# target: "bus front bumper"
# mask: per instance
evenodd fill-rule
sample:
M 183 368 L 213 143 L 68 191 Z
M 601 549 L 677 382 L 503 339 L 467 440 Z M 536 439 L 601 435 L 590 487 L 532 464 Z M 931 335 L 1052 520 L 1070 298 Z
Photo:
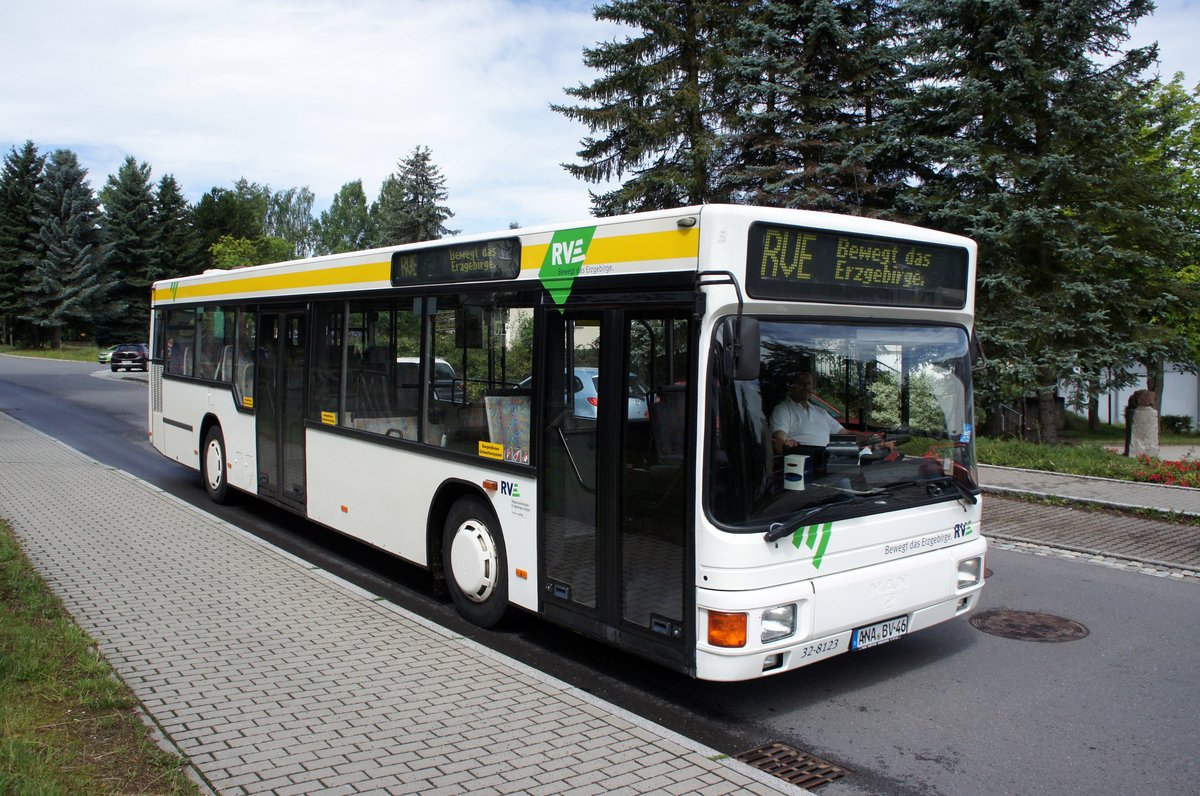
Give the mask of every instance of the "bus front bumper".
M 975 607 L 984 582 L 984 560 L 987 548 L 986 539 L 978 538 L 969 543 L 789 585 L 744 592 L 726 592 L 698 589 L 696 677 L 703 680 L 736 681 L 783 673 L 845 652 L 879 645 L 967 613 Z M 737 647 L 714 645 L 708 629 L 723 618 L 745 614 L 745 644 Z M 794 604 L 794 633 L 773 639 L 770 610 Z M 966 586 L 959 574 L 976 566 L 979 578 Z

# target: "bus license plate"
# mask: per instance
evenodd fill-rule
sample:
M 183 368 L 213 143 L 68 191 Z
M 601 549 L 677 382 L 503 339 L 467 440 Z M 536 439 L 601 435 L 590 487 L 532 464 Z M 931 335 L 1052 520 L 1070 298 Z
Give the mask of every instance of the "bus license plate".
M 895 618 L 857 629 L 853 632 L 850 645 L 852 650 L 859 650 L 896 640 L 907 632 L 909 619 L 908 615 Z

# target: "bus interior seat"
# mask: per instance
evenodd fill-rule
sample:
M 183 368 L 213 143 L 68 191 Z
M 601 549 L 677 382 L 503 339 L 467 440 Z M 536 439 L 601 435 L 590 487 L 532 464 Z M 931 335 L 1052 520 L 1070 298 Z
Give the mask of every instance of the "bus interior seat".
M 526 395 L 486 395 L 484 400 L 490 441 L 511 448 L 528 451 L 530 447 L 531 431 L 531 410 L 530 397 Z

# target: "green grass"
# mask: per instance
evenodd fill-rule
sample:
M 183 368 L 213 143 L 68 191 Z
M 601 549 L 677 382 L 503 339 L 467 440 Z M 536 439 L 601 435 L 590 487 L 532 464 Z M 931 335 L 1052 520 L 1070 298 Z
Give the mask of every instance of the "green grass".
M 1144 477 L 1135 479 L 1135 472 L 1148 470 L 1145 464 L 1122 454 L 1125 438 L 1125 428 L 1119 425 L 1102 424 L 1097 431 L 1088 430 L 1086 419 L 1068 413 L 1064 442 L 1057 445 L 1051 445 L 1021 440 L 1001 440 L 982 437 L 977 439 L 976 453 L 979 462 L 985 464 L 1129 480 L 1148 480 Z M 1200 446 L 1200 436 L 1193 434 L 1185 435 L 1161 434 L 1159 446 L 1170 445 Z M 1116 453 L 1107 448 L 1118 448 Z
M 158 748 L 136 712 L 137 700 L 103 660 L 91 639 L 77 626 L 22 553 L 10 529 L 0 521 L 0 793 L 50 796 L 86 793 L 145 793 L 196 794 L 200 791 L 186 776 L 183 759 Z
M 0 353 L 63 360 L 97 362 L 100 350 L 96 345 L 89 343 L 63 343 L 60 349 L 38 348 L 21 348 L 10 346 L 0 346 Z
M 983 464 L 1122 479 L 1133 480 L 1133 472 L 1141 466 L 1137 460 L 1107 450 L 1099 443 L 1047 445 L 1019 440 L 998 440 L 980 437 L 977 441 L 977 460 Z

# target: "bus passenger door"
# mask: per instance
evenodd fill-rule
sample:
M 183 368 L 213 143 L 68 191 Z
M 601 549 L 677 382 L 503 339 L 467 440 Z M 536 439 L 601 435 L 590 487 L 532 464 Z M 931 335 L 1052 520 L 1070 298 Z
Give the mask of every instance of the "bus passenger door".
M 259 495 L 300 510 L 304 510 L 306 497 L 303 396 L 306 349 L 306 314 L 302 310 L 262 312 L 259 329 L 259 344 L 257 353 L 256 424 Z
M 689 619 L 695 599 L 689 596 L 691 549 L 687 506 L 695 496 L 686 472 L 689 442 L 686 432 L 689 329 L 686 311 L 569 310 L 564 313 L 555 308 L 544 314 L 547 344 L 541 369 L 545 406 L 540 479 L 543 607 L 547 615 L 565 624 L 684 669 L 691 665 L 694 638 Z

